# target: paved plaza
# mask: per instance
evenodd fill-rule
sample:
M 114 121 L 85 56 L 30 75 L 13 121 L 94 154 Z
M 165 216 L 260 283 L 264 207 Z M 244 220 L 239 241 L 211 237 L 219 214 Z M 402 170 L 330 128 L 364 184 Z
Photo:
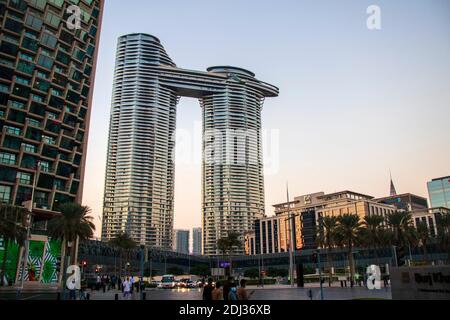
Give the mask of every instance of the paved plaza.
M 253 292 L 250 300 L 310 300 L 309 293 L 311 289 L 312 300 L 320 300 L 320 290 L 318 285 L 310 285 L 305 288 L 294 288 L 280 285 L 278 286 L 267 286 L 260 288 L 249 286 L 248 290 Z M 324 300 L 344 300 L 367 299 L 391 299 L 391 292 L 390 288 L 384 288 L 380 290 L 369 290 L 364 287 L 345 288 L 337 287 L 323 287 Z M 146 300 L 202 300 L 202 289 L 196 288 L 194 289 L 149 289 L 145 290 Z M 124 298 L 122 292 L 117 290 L 101 291 L 95 291 L 87 290 L 90 300 L 115 300 L 117 294 L 118 300 L 140 300 L 140 293 L 134 292 L 129 298 Z M 23 292 L 20 297 L 20 300 L 57 300 L 57 291 L 33 291 Z M 0 289 L 0 300 L 12 300 L 17 299 L 16 291 L 12 290 L 6 291 Z

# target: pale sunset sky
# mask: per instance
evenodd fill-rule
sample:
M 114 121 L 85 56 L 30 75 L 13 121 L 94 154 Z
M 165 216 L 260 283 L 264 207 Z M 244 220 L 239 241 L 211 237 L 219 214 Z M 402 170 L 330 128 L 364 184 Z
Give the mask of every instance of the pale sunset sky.
M 265 175 L 266 214 L 273 214 L 272 205 L 286 200 L 286 181 L 289 181 L 290 197 L 321 191 L 328 192 L 351 190 L 379 197 L 389 195 L 389 169 L 399 194 L 409 192 L 428 197 L 426 183 L 432 178 L 450 175 L 450 1 L 446 0 L 327 0 L 244 1 L 240 0 L 107 0 L 104 13 L 91 120 L 83 203 L 91 207 L 97 227 L 96 236 L 100 235 L 111 96 L 117 38 L 128 33 L 148 33 L 158 37 L 177 66 L 201 71 L 213 65 L 232 65 L 252 70 L 259 79 L 280 87 L 280 97 L 266 99 L 262 116 L 263 128 L 279 136 L 279 144 L 264 142 L 270 163 Z M 175 228 L 190 229 L 201 225 L 201 183 L 200 148 L 193 147 L 192 161 L 182 161 L 176 165 L 175 214 Z M 199 145 L 202 141 L 197 129 L 201 123 L 201 110 L 197 100 L 182 98 L 178 107 L 177 128 L 192 135 L 192 144 Z M 381 10 L 381 30 L 368 30 L 366 23 L 368 16 L 366 8 L 377 4 Z

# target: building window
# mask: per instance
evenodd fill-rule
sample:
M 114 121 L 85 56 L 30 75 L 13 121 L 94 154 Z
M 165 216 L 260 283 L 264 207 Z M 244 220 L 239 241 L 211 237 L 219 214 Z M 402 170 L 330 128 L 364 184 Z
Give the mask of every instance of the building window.
M 41 171 L 45 172 L 49 172 L 50 170 L 50 166 L 49 162 L 45 161 L 40 161 L 40 167 Z
M 42 141 L 47 144 L 55 145 L 56 144 L 56 140 L 52 137 L 48 136 L 42 136 Z
M 22 109 L 22 110 L 25 109 L 25 104 L 17 101 L 11 100 L 10 99 L 8 105 L 13 108 Z
M 50 12 L 49 11 L 45 17 L 45 22 L 52 26 L 56 28 L 58 28 L 60 22 L 60 18 L 56 15 Z
M 10 89 L 10 87 L 8 85 L 0 84 L 0 92 L 7 93 L 9 93 Z
M 29 61 L 33 61 L 34 59 L 35 58 L 29 55 L 24 53 L 20 53 L 19 56 L 22 59 Z
M 20 71 L 30 75 L 32 75 L 35 67 L 32 63 L 20 60 L 17 66 L 18 71 Z
M 31 96 L 33 101 L 40 102 L 38 103 L 42 103 L 44 102 L 44 98 L 38 95 L 32 94 Z
M 20 150 L 21 143 L 21 139 L 13 137 L 7 136 L 4 139 L 3 147 L 16 150 Z
M 8 165 L 14 165 L 16 162 L 16 155 L 14 154 L 9 153 L 5 152 L 0 152 L 0 163 Z
M 37 76 L 41 78 L 48 79 L 49 76 L 48 73 L 43 72 L 41 71 L 37 71 Z
M 22 84 L 26 85 L 30 85 L 30 80 L 20 77 L 16 76 L 16 82 Z
M 13 92 L 13 94 L 21 97 L 28 98 L 30 94 L 31 91 L 30 88 L 24 87 L 16 84 L 14 87 Z
M 22 129 L 11 126 L 4 126 L 6 130 L 7 133 L 20 136 L 21 134 L 21 130 Z
M 57 43 L 57 38 L 53 35 L 48 32 L 44 32 L 42 38 L 41 43 L 46 46 L 51 48 L 55 48 Z
M 52 69 L 51 68 L 53 64 L 53 60 L 49 57 L 45 55 L 41 54 L 42 55 L 39 55 L 38 61 L 37 63 L 41 66 L 48 69 Z
M 0 202 L 3 203 L 10 203 L 11 192 L 11 188 L 10 186 L 6 186 L 0 185 Z
M 18 172 L 17 175 L 17 179 L 18 179 L 20 184 L 30 185 L 31 183 L 31 174 L 22 172 Z
M 23 148 L 24 146 L 24 151 L 32 153 L 36 153 L 37 151 L 37 147 L 33 145 L 24 143 L 22 143 Z
M 30 126 L 37 127 L 39 128 L 41 125 L 40 121 L 33 119 L 27 118 L 27 121 Z
M 47 1 L 45 0 L 30 0 L 28 1 L 30 5 L 36 8 L 43 10 L 45 7 Z
M 28 15 L 25 21 L 25 24 L 30 27 L 38 30 L 41 29 L 43 21 L 40 19 L 32 15 Z

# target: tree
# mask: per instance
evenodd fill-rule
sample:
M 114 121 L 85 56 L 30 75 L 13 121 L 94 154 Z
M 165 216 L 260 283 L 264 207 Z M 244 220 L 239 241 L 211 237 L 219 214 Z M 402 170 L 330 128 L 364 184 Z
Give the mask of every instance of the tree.
M 376 263 L 379 264 L 378 254 L 377 250 L 382 244 L 382 239 L 381 241 L 383 230 L 383 224 L 385 220 L 383 216 L 377 215 L 366 215 L 363 221 L 363 228 L 361 231 L 361 238 L 365 240 L 363 241 L 370 249 L 374 249 Z
M 408 246 L 415 241 L 413 241 L 413 226 L 412 217 L 411 213 L 402 211 L 397 211 L 392 213 L 391 213 L 386 216 L 386 221 L 388 225 L 391 229 L 393 233 L 392 238 L 393 245 L 398 246 Z
M 439 219 L 437 219 L 438 241 L 439 245 L 443 251 L 448 252 L 450 252 L 450 213 L 444 213 L 439 216 Z
M 118 234 L 112 239 L 109 242 L 112 246 L 118 249 L 120 254 L 119 261 L 119 277 L 123 276 L 122 275 L 123 263 L 123 259 L 125 255 L 128 261 L 129 255 L 131 251 L 137 247 L 137 244 L 127 233 L 123 232 L 125 233 L 120 233 Z
M 353 248 L 355 244 L 359 241 L 359 237 L 362 224 L 358 215 L 354 214 L 345 214 L 338 217 L 337 235 L 340 239 L 340 243 L 346 246 L 348 250 L 348 257 L 350 268 L 350 272 L 351 284 L 353 287 L 354 280 L 355 270 L 353 254 Z
M 168 274 L 173 274 L 175 276 L 179 276 L 184 274 L 184 272 L 182 268 L 178 267 L 171 267 L 167 269 Z
M 336 231 L 338 224 L 337 225 L 338 219 L 334 216 L 325 216 L 320 219 L 317 235 L 318 243 L 320 247 L 325 247 L 327 250 L 327 261 L 329 269 L 329 285 L 331 288 L 332 276 L 332 265 L 333 267 L 331 252 L 332 248 L 336 245 Z
M 244 277 L 250 278 L 252 279 L 256 279 L 260 277 L 259 270 L 256 268 L 250 268 L 252 269 L 247 269 L 244 273 Z
M 270 267 L 269 269 L 268 267 L 267 274 L 270 277 L 276 278 L 274 277 L 286 277 L 288 274 L 288 270 L 284 269 L 280 269 L 272 267 Z
M 217 246 L 218 250 L 222 251 L 223 255 L 225 255 L 228 253 L 229 257 L 230 267 L 230 274 L 231 276 L 232 268 L 232 260 L 231 256 L 233 252 L 234 248 L 239 249 L 242 247 L 242 243 L 240 239 L 239 238 L 239 234 L 235 232 L 229 232 L 227 237 L 222 238 L 217 241 Z
M 191 274 L 199 276 L 206 276 L 210 275 L 210 269 L 208 265 L 202 264 L 197 264 L 192 267 L 191 268 Z
M 75 243 L 78 241 L 88 240 L 92 237 L 95 230 L 95 226 L 92 221 L 93 217 L 89 216 L 91 212 L 90 208 L 86 206 L 82 206 L 76 203 L 64 203 L 59 206 L 59 210 L 61 214 L 48 221 L 48 232 L 51 238 L 63 240 L 65 247 L 67 253 L 69 243 L 72 243 L 70 254 L 70 264 L 77 264 L 77 261 L 75 261 L 76 247 Z
M 418 239 L 423 250 L 424 256 L 424 260 L 428 262 L 427 249 L 427 245 L 430 239 L 430 235 L 428 227 L 426 222 L 422 221 L 421 221 L 416 224 L 417 235 Z
M 8 250 L 10 243 L 15 242 L 20 246 L 23 246 L 27 236 L 26 221 L 28 217 L 29 213 L 25 208 L 16 206 L 8 205 L 0 205 L 0 236 L 2 237 L 4 244 L 4 248 L 1 271 L 0 278 L 0 286 L 4 286 L 4 280 L 6 272 L 6 265 L 8 253 Z

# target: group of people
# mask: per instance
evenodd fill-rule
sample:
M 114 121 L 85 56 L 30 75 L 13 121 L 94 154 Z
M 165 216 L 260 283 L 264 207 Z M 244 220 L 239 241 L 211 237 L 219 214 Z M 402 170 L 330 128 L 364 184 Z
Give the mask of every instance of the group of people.
M 250 292 L 246 289 L 246 280 L 241 278 L 240 282 L 240 286 L 238 287 L 233 277 L 229 277 L 223 284 L 219 280 L 214 284 L 212 278 L 209 278 L 203 289 L 203 300 L 222 300 L 226 301 L 239 300 L 246 301 L 244 300 L 249 300 L 254 291 Z
M 124 299 L 130 299 L 132 295 L 134 287 L 136 286 L 135 281 L 133 276 L 121 278 L 114 275 L 112 276 L 103 276 L 97 275 L 96 280 L 95 288 L 97 291 L 103 289 L 103 293 L 107 290 L 116 289 L 122 291 Z M 74 281 L 66 286 L 69 290 L 69 300 L 76 300 L 76 293 L 79 289 L 79 299 L 82 300 L 88 299 L 86 293 L 87 285 L 84 281 L 79 288 L 77 288 Z M 141 285 L 143 284 L 142 279 L 137 282 Z M 95 289 L 92 286 L 91 289 Z

